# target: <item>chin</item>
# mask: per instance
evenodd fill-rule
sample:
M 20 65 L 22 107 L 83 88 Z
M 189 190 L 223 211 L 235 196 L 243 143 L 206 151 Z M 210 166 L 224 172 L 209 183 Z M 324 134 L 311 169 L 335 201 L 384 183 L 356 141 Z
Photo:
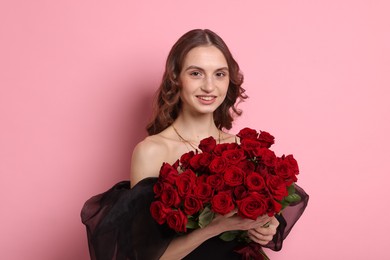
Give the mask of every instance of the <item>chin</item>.
M 212 114 L 216 111 L 219 106 L 215 107 L 213 105 L 213 107 L 198 109 L 197 110 L 199 113 L 204 114 Z
M 194 104 L 193 105 L 188 107 L 189 108 L 188 111 L 191 111 L 198 114 L 213 114 L 218 108 L 222 103 L 218 103 L 220 102 L 210 105 Z

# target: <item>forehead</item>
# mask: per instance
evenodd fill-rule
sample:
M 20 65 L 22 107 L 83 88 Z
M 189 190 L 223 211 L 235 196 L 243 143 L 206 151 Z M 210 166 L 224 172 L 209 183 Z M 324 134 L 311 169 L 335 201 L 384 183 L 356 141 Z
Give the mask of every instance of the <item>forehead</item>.
M 213 46 L 200 46 L 194 48 L 189 51 L 185 57 L 183 64 L 183 67 L 191 66 L 206 67 L 227 67 L 228 65 L 225 57 L 223 54 L 217 47 Z

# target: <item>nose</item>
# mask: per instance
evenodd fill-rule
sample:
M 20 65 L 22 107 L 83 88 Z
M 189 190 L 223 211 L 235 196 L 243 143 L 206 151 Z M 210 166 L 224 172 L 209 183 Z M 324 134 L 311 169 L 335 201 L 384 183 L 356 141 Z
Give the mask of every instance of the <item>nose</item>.
M 204 81 L 201 88 L 204 92 L 208 93 L 212 92 L 215 88 L 216 87 L 215 84 L 214 80 L 212 76 L 207 76 L 209 77 L 205 77 Z

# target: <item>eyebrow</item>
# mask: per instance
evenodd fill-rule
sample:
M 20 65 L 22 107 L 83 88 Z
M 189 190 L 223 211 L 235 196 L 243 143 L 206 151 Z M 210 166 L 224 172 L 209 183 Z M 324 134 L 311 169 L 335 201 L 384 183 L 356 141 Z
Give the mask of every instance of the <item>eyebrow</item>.
M 204 69 L 200 67 L 193 65 L 188 66 L 185 70 L 185 71 L 193 69 L 201 70 L 204 71 Z M 217 69 L 214 71 L 226 70 L 228 71 L 229 70 L 228 67 L 222 67 Z

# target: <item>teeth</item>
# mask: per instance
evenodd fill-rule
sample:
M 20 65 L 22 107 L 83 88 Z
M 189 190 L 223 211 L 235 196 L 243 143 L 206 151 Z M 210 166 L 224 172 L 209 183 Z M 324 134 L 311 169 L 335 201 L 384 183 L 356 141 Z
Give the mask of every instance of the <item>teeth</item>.
M 198 98 L 202 99 L 203 100 L 209 101 L 215 98 L 211 96 L 199 96 Z

